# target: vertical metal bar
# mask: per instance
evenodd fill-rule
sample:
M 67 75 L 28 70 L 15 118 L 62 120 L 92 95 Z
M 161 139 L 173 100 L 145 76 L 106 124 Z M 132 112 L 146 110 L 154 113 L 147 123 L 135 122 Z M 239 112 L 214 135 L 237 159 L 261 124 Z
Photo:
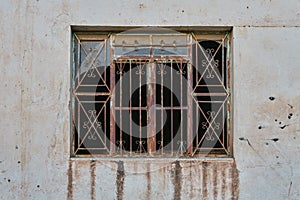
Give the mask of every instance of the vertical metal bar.
M 122 114 L 123 110 L 121 108 L 119 112 L 120 126 L 120 130 L 119 135 L 120 133 L 119 137 L 120 135 L 119 144 L 119 149 L 121 154 L 123 154 L 123 143 L 122 134 L 123 126 L 122 121 L 123 123 Z M 123 69 L 124 67 L 122 62 L 120 62 L 119 73 L 120 71 L 120 80 L 119 78 L 120 86 L 119 94 L 120 98 L 120 103 L 119 107 L 122 108 L 122 103 L 123 97 L 122 99 L 123 84 L 122 77 Z M 127 61 L 125 61 L 124 66 L 126 62 Z
M 75 84 L 75 87 L 76 89 L 80 81 L 80 59 L 81 53 L 80 55 L 81 47 L 80 40 L 76 37 L 78 44 L 77 55 L 78 53 L 77 60 L 78 58 L 77 63 L 77 85 Z M 77 148 L 79 148 L 80 140 L 80 132 L 81 134 L 80 125 L 80 105 L 78 101 L 77 106 L 78 115 L 77 122 Z M 73 89 L 73 93 L 75 99 L 75 92 Z M 76 77 L 75 75 L 74 79 Z M 74 81 L 75 82 L 76 82 L 76 80 Z M 78 100 L 79 102 L 79 99 Z
M 111 59 L 110 64 L 111 62 L 110 71 L 110 96 L 111 94 L 110 103 L 110 154 L 114 154 L 115 152 L 116 137 L 115 136 L 115 118 L 114 120 L 115 114 L 115 65 L 116 65 L 114 61 L 113 63 L 114 53 L 114 49 L 112 44 L 113 38 L 111 38 L 110 41 L 111 41 L 110 46 L 111 47 L 110 52 L 110 57 Z
M 152 70 L 152 77 L 151 75 L 153 89 L 152 92 L 152 97 L 153 103 L 152 105 L 154 106 L 152 110 L 153 110 L 152 117 L 153 118 L 151 122 L 152 130 L 152 140 L 151 138 L 152 145 L 151 150 L 152 152 L 156 152 L 156 110 L 157 112 L 156 103 L 156 67 L 157 67 L 156 63 L 153 62 L 151 66 Z
M 77 37 L 76 36 L 78 43 L 78 48 L 77 51 L 78 55 L 77 59 L 78 57 L 77 66 L 77 86 L 79 84 L 80 80 L 80 65 L 81 51 L 81 43 Z
M 75 151 L 74 152 L 75 146 L 75 128 L 74 119 L 76 111 L 74 101 L 74 92 L 75 78 L 76 68 L 76 63 L 75 56 L 76 54 L 74 33 L 73 36 L 71 33 L 72 41 L 72 48 L 71 55 L 72 53 L 71 62 L 71 68 L 70 66 L 71 71 L 70 84 L 72 88 L 71 89 L 70 100 L 69 104 L 69 108 L 71 108 L 71 121 L 70 119 L 71 125 L 70 123 L 71 130 L 70 145 L 71 143 L 70 148 L 71 156 L 73 156 Z
M 147 120 L 147 146 L 148 152 L 150 155 L 154 152 L 156 151 L 156 147 L 155 143 L 156 139 L 156 115 L 155 100 L 156 102 L 155 95 L 156 88 L 155 85 L 156 81 L 154 80 L 156 79 L 155 74 L 155 63 L 151 61 L 151 63 L 147 65 L 147 107 L 148 111 Z
M 226 62 L 225 69 L 224 69 L 226 72 L 226 90 L 230 92 L 228 93 L 227 91 L 228 100 L 227 98 L 226 107 L 226 111 L 227 121 L 226 119 L 227 127 L 226 133 L 227 143 L 227 150 L 229 153 L 229 155 L 233 155 L 233 140 L 232 133 L 233 121 L 231 120 L 233 115 L 233 108 L 231 104 L 232 100 L 232 98 L 230 94 L 231 89 L 233 85 L 232 84 L 233 78 L 231 71 L 231 67 L 232 55 L 231 51 L 232 47 L 232 43 L 230 43 L 230 39 L 232 40 L 233 39 L 231 34 L 227 33 L 225 37 L 226 39 L 226 48 L 227 46 L 226 53 L 226 59 L 225 57 Z M 229 37 L 230 34 L 230 38 Z
M 156 131 L 154 127 L 156 123 L 156 109 L 152 109 L 151 112 L 149 112 L 153 104 L 154 106 L 155 104 L 155 98 L 154 94 L 156 90 L 155 89 L 155 85 L 151 84 L 156 82 L 154 81 L 152 82 L 153 77 L 155 80 L 155 70 L 153 60 L 153 50 L 152 46 L 153 42 L 153 36 L 149 34 L 150 44 L 150 58 L 151 62 L 147 65 L 147 105 L 148 112 L 147 113 L 147 123 L 147 150 L 150 155 L 151 155 L 153 151 L 154 153 L 156 148 L 155 141 L 155 133 Z
M 182 80 L 183 72 L 184 74 L 183 67 L 183 63 L 181 59 L 180 61 L 180 71 L 181 69 L 180 74 L 180 107 L 184 106 L 183 105 L 183 93 Z M 181 153 L 180 151 L 181 155 L 183 152 L 182 153 L 183 147 L 183 141 L 184 143 L 183 138 L 183 109 L 180 109 L 181 120 L 180 125 L 180 149 Z
M 140 155 L 142 151 L 142 139 L 141 141 L 142 135 L 142 115 L 141 104 L 142 100 L 141 87 L 141 78 L 142 72 L 141 74 L 142 70 L 142 63 L 140 60 L 139 65 L 140 68 L 138 69 L 140 70 L 138 74 L 139 74 L 139 144 L 138 142 L 139 146 L 139 151 Z
M 104 48 L 104 67 L 103 65 L 104 73 L 104 79 L 106 86 L 107 84 L 107 79 L 106 75 L 107 63 L 106 57 L 107 51 L 107 39 L 105 39 L 104 42 L 105 47 Z M 105 139 L 104 143 L 106 144 L 104 144 L 107 149 L 107 136 L 106 138 L 107 132 L 107 124 L 106 111 L 107 113 L 106 108 L 106 102 L 104 105 L 104 123 L 102 127 L 104 127 L 104 141 Z M 100 67 L 101 69 L 101 64 Z M 101 70 L 100 71 L 101 73 Z
M 224 123 L 225 121 L 224 116 L 225 118 L 224 111 L 224 106 L 228 106 L 225 104 L 224 103 L 222 110 L 222 137 L 223 135 L 222 140 L 223 145 L 225 145 L 224 140 L 225 142 L 225 134 L 224 129 L 225 131 L 224 126 L 225 126 Z
M 77 149 L 81 147 L 79 146 L 80 144 L 80 140 L 81 136 L 80 132 L 81 134 L 80 126 L 81 128 L 80 124 L 81 120 L 80 121 L 81 117 L 81 114 L 80 116 L 81 111 L 81 107 L 79 102 L 79 98 L 78 100 L 78 104 L 77 102 L 78 110 L 78 120 L 77 129 L 78 139 L 77 143 L 78 141 L 77 146 L 78 146 Z
M 130 141 L 130 155 L 132 155 L 132 101 L 130 97 L 130 110 L 129 110 L 130 118 L 129 122 L 130 124 L 130 135 L 129 133 Z M 130 72 L 129 76 L 130 74 L 130 80 L 129 80 L 130 82 L 129 95 L 133 94 L 131 93 L 132 91 L 132 62 L 130 59 L 129 74 Z
M 171 155 L 173 155 L 174 146 L 174 142 L 173 137 L 174 139 L 173 135 L 174 137 L 173 128 L 173 70 L 174 72 L 173 64 L 173 60 L 171 60 L 171 140 L 172 138 L 171 145 Z
M 222 62 L 221 60 L 222 64 L 221 62 L 222 72 L 221 72 L 222 74 L 222 83 L 227 90 L 226 83 L 224 81 L 224 46 L 225 38 L 222 38 Z M 222 110 L 222 133 L 221 131 L 222 135 L 222 142 L 224 147 L 225 144 L 224 143 L 225 139 L 224 126 L 225 119 L 223 118 L 225 117 L 224 112 L 224 106 L 227 106 L 227 104 L 224 104 Z
M 224 42 L 225 38 L 223 38 L 222 41 L 222 59 L 221 63 L 222 61 L 221 67 L 222 65 L 222 83 L 227 90 L 226 85 L 224 81 Z
M 187 150 L 190 155 L 192 154 L 193 148 L 193 125 L 193 102 L 191 94 L 192 93 L 193 79 L 193 75 L 192 66 L 191 62 L 188 62 L 187 65 L 187 77 L 188 81 L 187 88 L 187 104 L 188 108 L 187 115 Z M 189 40 L 189 44 L 188 48 L 190 60 L 192 60 L 192 38 L 190 35 Z
M 163 102 L 164 100 L 163 95 L 164 97 L 163 90 L 163 79 L 164 71 L 164 67 L 165 67 L 167 66 L 162 66 L 160 73 L 161 77 L 161 117 L 160 115 L 161 119 L 161 140 L 160 142 L 161 154 L 163 154 L 163 144 L 164 146 L 163 141 L 164 137 L 163 124 L 163 111 L 164 111 L 163 107 L 164 102 Z M 164 63 L 162 63 L 160 64 L 164 65 Z
M 198 79 L 199 63 L 198 46 L 198 42 L 200 41 L 196 41 L 195 48 L 195 57 L 196 63 L 194 67 L 195 67 L 195 72 L 196 74 L 195 79 L 196 77 L 195 84 L 195 88 L 197 87 Z M 196 130 L 196 134 L 195 132 L 196 136 L 196 144 L 198 143 L 199 139 L 198 129 L 199 127 L 199 109 L 197 104 L 196 109 L 196 121 L 195 119 L 196 125 L 195 124 Z M 192 89 L 194 89 L 193 87 Z M 197 103 L 198 105 L 198 102 Z
M 107 39 L 105 39 L 104 42 L 104 78 L 105 84 L 107 84 L 106 73 L 107 61 L 107 57 L 106 59 L 107 55 L 106 57 L 107 53 Z

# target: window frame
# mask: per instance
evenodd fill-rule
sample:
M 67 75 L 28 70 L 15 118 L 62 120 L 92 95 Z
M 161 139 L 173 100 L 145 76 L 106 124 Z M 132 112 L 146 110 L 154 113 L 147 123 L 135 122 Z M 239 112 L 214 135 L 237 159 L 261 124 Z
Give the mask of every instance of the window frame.
M 212 30 L 214 31 L 202 31 L 204 30 L 199 31 L 195 31 L 185 30 L 185 32 L 191 33 L 193 37 L 196 41 L 206 40 L 210 39 L 211 40 L 221 40 L 224 34 L 228 34 L 227 55 L 226 59 L 227 67 L 227 89 L 229 93 L 228 99 L 226 104 L 228 110 L 226 119 L 227 121 L 227 135 L 226 133 L 227 141 L 227 154 L 216 154 L 212 153 L 208 154 L 195 154 L 191 157 L 203 157 L 203 155 L 211 157 L 232 157 L 233 153 L 232 142 L 232 105 L 231 107 L 232 101 L 232 94 L 231 96 L 232 90 L 231 75 L 232 53 L 231 48 L 232 50 L 232 36 L 231 29 L 229 29 L 218 31 Z M 74 104 L 73 100 L 74 96 L 73 86 L 74 68 L 74 59 L 73 57 L 72 62 L 71 73 L 71 110 L 71 157 L 90 157 L 88 156 L 97 157 L 125 157 L 122 155 L 115 154 L 116 150 L 116 146 L 112 145 L 110 148 L 110 152 L 108 155 L 96 154 L 89 155 L 83 154 L 75 154 L 74 141 L 74 127 L 75 125 L 73 120 L 75 115 L 74 110 Z M 109 31 L 103 31 L 105 32 L 97 31 L 76 31 L 77 27 L 76 29 L 72 31 L 72 37 L 76 34 L 80 40 L 88 40 L 92 41 L 105 40 L 109 39 L 110 35 L 119 32 Z M 72 46 L 71 56 L 74 56 L 74 43 L 72 38 Z M 115 143 L 114 138 L 110 138 L 110 143 Z M 111 131 L 115 128 L 112 127 L 114 125 L 111 125 Z M 184 156 L 186 158 L 190 156 Z M 109 123 L 112 124 L 114 123 L 112 122 Z M 139 157 L 144 157 L 143 155 Z M 168 156 L 164 158 L 169 158 Z

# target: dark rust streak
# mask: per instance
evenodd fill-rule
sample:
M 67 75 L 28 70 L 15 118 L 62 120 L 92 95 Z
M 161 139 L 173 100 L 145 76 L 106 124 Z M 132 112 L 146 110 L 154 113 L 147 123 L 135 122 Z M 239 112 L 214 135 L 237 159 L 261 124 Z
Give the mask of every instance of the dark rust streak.
M 116 179 L 117 195 L 117 199 L 120 200 L 124 199 L 123 198 L 124 182 L 125 174 L 124 170 L 124 166 L 123 161 L 119 161 L 118 164 L 117 174 Z
M 179 161 L 176 161 L 175 164 L 175 169 L 173 171 L 173 175 L 172 173 L 173 178 L 174 190 L 174 195 L 173 199 L 176 200 L 180 200 L 181 198 L 181 191 L 182 179 L 181 174 L 182 176 L 182 169 Z
M 226 185 L 226 180 L 225 182 L 226 179 L 225 174 L 226 166 L 223 170 L 222 168 L 221 175 L 222 180 L 221 189 L 221 199 L 225 200 Z
M 194 197 L 193 190 L 194 190 L 193 186 L 194 182 L 193 184 L 194 180 L 193 181 L 192 167 L 192 162 L 190 162 L 189 171 L 190 185 L 190 199 L 193 199 Z
M 207 162 L 203 162 L 202 165 L 202 198 L 204 199 L 208 199 L 207 183 L 207 170 L 208 164 Z
M 231 170 L 232 168 L 232 174 L 231 172 L 232 178 L 232 199 L 239 199 L 239 172 L 236 166 L 236 165 L 235 161 L 232 165 Z
M 218 187 L 218 182 L 217 178 L 221 178 L 218 176 L 218 172 L 217 168 L 218 164 L 214 164 L 213 169 L 213 193 L 214 199 L 217 199 L 218 193 L 218 189 L 217 185 Z
M 147 168 L 146 176 L 147 178 L 147 188 L 146 199 L 151 199 L 151 176 L 150 171 L 151 167 L 149 166 L 152 164 L 148 163 Z
M 68 185 L 67 190 L 68 188 L 67 198 L 68 200 L 72 200 L 73 198 L 73 174 L 72 166 L 72 162 L 73 161 L 69 160 L 68 176 Z
M 91 200 L 95 200 L 96 199 L 95 196 L 95 169 L 96 163 L 93 159 L 90 163 L 90 177 L 91 175 L 90 179 L 91 178 L 90 182 L 91 186 L 91 191 L 90 196 L 91 194 Z

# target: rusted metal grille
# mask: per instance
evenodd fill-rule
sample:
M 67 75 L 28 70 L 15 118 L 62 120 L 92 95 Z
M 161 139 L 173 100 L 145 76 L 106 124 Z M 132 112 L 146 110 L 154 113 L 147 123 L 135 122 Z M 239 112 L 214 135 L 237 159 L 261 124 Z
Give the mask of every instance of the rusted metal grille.
M 172 33 L 129 33 L 113 34 L 109 36 L 94 34 L 74 34 L 73 51 L 74 64 L 72 70 L 72 133 L 73 155 L 90 155 L 126 157 L 145 156 L 173 157 L 175 156 L 188 157 L 217 154 L 226 155 L 230 154 L 228 123 L 229 85 L 228 73 L 229 53 L 229 37 L 227 33 L 217 34 Z

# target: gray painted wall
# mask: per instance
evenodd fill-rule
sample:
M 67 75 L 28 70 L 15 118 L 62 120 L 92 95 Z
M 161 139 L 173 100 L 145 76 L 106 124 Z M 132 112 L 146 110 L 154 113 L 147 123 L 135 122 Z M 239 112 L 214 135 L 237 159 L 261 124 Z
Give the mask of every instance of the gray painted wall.
M 57 0 L 47 1 L 38 0 L 34 1 L 1 1 L 0 6 L 0 80 L 1 145 L 0 158 L 0 199 L 181 199 L 300 199 L 300 115 L 300 65 L 298 52 L 300 51 L 300 0 L 271 0 L 267 1 L 259 0 L 248 2 L 235 0 L 227 3 L 221 0 L 207 1 L 173 1 L 169 0 L 141 1 L 79 1 Z M 211 159 L 187 160 L 110 160 L 70 159 L 69 101 L 70 81 L 70 25 L 121 26 L 233 26 L 233 133 L 234 159 L 215 160 Z M 276 97 L 272 101 L 268 97 Z M 287 118 L 291 112 L 293 117 Z M 280 139 L 275 143 L 274 138 Z M 244 138 L 249 140 L 238 140 Z

